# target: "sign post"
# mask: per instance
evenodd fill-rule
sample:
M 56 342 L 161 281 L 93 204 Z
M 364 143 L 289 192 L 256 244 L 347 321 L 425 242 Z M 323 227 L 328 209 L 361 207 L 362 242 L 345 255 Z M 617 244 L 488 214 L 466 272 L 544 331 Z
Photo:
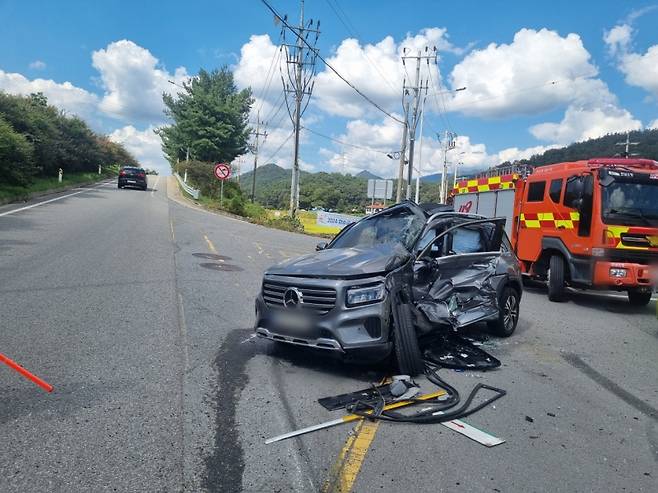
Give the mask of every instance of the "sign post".
M 385 205 L 387 198 L 388 200 L 392 199 L 393 181 L 391 180 L 373 179 L 369 179 L 367 189 L 367 197 L 372 199 L 372 203 L 374 204 L 375 199 L 383 199 Z
M 224 182 L 230 178 L 231 170 L 229 165 L 225 163 L 217 163 L 214 168 L 214 175 L 220 182 L 220 207 L 224 206 L 223 205 L 223 194 Z

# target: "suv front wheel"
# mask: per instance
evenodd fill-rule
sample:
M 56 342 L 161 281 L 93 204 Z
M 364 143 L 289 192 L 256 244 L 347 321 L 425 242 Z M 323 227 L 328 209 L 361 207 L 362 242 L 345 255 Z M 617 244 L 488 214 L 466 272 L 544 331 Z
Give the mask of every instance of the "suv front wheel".
M 393 338 L 395 355 L 399 372 L 404 375 L 415 376 L 424 372 L 424 364 L 415 329 L 413 322 L 412 314 L 409 305 L 401 303 L 393 308 L 394 321 L 395 325 Z

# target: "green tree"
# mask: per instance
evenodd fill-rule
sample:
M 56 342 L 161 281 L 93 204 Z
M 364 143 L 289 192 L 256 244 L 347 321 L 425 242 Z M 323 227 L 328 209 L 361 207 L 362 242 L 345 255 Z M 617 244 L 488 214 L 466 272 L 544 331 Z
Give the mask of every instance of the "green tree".
M 127 165 L 136 165 L 137 161 L 120 144 L 112 142 L 105 136 L 96 133 L 80 118 L 68 115 L 54 106 L 48 104 L 47 98 L 40 92 L 26 97 L 6 94 L 0 91 L 0 118 L 3 122 L 2 133 L 4 154 L 0 159 L 0 169 L 7 171 L 0 173 L 0 183 L 5 182 L 27 186 L 34 175 L 55 177 L 60 167 L 66 172 L 96 171 L 98 165 L 120 164 Z
M 7 183 L 14 185 L 25 186 L 36 172 L 36 168 L 33 162 L 33 148 L 29 141 L 22 135 L 14 131 L 11 125 L 0 116 L 0 174 Z
M 165 93 L 162 98 L 166 106 L 165 114 L 173 120 L 173 124 L 162 128 L 157 131 L 161 138 L 163 150 L 172 164 L 185 158 L 187 147 L 195 160 L 210 162 L 230 162 L 237 156 L 246 152 L 249 134 L 248 119 L 249 111 L 253 101 L 250 88 L 238 91 L 233 79 L 233 74 L 226 66 L 221 69 L 208 72 L 202 69 L 197 76 L 184 84 L 184 91 L 175 98 Z

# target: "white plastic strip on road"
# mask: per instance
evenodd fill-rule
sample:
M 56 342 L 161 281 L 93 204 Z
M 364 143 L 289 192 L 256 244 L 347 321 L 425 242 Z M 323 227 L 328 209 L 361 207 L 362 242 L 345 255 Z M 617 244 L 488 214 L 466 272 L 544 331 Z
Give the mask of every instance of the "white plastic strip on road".
M 41 202 L 40 202 L 16 209 L 11 210 L 6 212 L 0 213 L 0 217 L 6 216 L 12 214 L 37 207 L 43 205 L 66 198 L 97 188 L 99 188 L 106 185 L 108 183 L 104 183 L 95 187 L 91 187 L 86 189 L 51 199 Z
M 476 428 L 461 420 L 453 420 L 451 421 L 440 423 L 450 429 L 455 431 L 479 443 L 488 447 L 492 447 L 504 443 L 505 441 Z

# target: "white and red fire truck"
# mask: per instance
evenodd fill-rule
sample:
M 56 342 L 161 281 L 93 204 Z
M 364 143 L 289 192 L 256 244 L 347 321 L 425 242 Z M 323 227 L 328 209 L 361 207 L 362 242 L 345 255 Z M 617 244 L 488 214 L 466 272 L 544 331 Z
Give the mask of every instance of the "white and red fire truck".
M 452 194 L 455 210 L 491 216 L 504 216 L 508 218 L 507 229 L 525 275 L 547 280 L 549 300 L 560 301 L 565 297 L 565 286 L 626 291 L 631 304 L 642 305 L 649 303 L 655 284 L 655 268 L 658 263 L 658 162 L 646 159 L 624 158 L 599 158 L 586 161 L 568 162 L 536 167 L 526 176 L 514 173 L 457 182 Z

